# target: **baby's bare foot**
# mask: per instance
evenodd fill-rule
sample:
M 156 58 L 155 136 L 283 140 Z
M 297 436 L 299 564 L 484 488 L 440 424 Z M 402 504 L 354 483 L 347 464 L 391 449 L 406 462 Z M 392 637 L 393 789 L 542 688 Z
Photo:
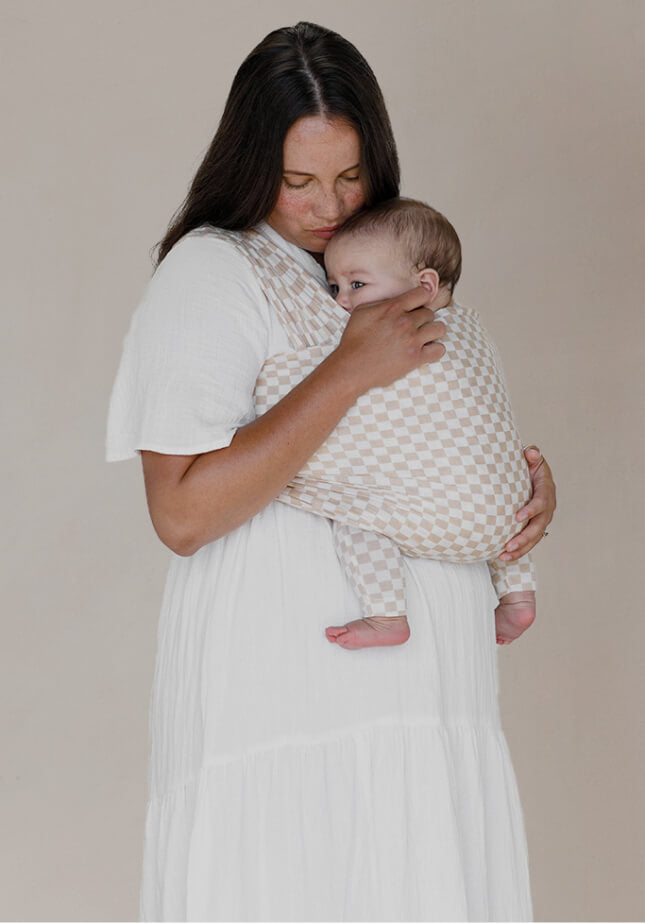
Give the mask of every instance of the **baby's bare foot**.
M 498 644 L 507 644 L 521 636 L 526 629 L 530 627 L 535 619 L 535 593 L 513 593 L 501 598 L 495 613 L 496 639 Z
M 328 627 L 325 631 L 328 640 L 339 644 L 343 647 L 350 650 L 375 646 L 392 646 L 401 644 L 406 642 L 410 635 L 410 628 L 406 617 L 384 617 L 374 616 L 352 621 L 343 626 L 336 626 Z

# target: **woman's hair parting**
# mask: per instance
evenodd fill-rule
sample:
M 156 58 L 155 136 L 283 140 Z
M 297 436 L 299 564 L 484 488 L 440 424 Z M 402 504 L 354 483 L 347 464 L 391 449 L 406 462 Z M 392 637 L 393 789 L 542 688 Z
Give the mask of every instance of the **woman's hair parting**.
M 264 219 L 273 209 L 278 197 L 282 180 L 284 139 L 290 127 L 300 118 L 315 115 L 344 119 L 357 130 L 361 143 L 361 172 L 367 202 L 374 203 L 396 196 L 399 190 L 399 162 L 391 127 L 382 94 L 372 70 L 354 45 L 335 32 L 310 22 L 300 22 L 294 26 L 277 29 L 268 34 L 243 62 L 236 74 L 216 133 L 196 173 L 184 202 L 173 217 L 165 237 L 158 244 L 157 267 L 175 243 L 189 231 L 203 224 L 234 230 L 248 229 Z
M 460 241 L 452 224 L 439 212 L 422 201 L 404 197 L 397 197 L 377 204 L 354 215 L 334 234 L 334 241 L 353 235 L 385 233 L 400 241 L 413 269 L 417 271 L 427 268 L 436 269 L 442 285 L 449 285 L 452 293 L 460 277 L 462 262 Z

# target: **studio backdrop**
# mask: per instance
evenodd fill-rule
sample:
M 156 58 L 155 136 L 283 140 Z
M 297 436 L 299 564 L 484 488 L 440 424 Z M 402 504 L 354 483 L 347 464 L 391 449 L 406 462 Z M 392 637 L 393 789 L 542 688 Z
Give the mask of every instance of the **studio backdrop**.
M 535 914 L 538 920 L 642 920 L 644 835 L 643 620 L 643 380 L 645 329 L 642 290 L 645 136 L 645 3 L 634 0 L 375 0 L 234 0 L 57 0 L 1 0 L 0 5 L 3 117 L 3 486 L 3 811 L 0 915 L 7 920 L 133 920 L 137 915 L 147 781 L 148 713 L 160 603 L 169 555 L 149 524 L 139 461 L 105 464 L 104 445 L 108 400 L 130 318 L 152 273 L 151 249 L 163 237 L 214 132 L 235 71 L 246 53 L 270 30 L 305 18 L 339 31 L 363 51 L 383 89 L 401 156 L 404 193 L 425 200 L 447 215 L 459 231 L 465 259 L 458 300 L 479 310 L 500 348 L 522 438 L 541 446 L 558 486 L 558 509 L 547 538 L 535 550 L 539 581 L 537 621 L 521 639 L 498 650 L 503 721 L 519 785 L 527 830 Z

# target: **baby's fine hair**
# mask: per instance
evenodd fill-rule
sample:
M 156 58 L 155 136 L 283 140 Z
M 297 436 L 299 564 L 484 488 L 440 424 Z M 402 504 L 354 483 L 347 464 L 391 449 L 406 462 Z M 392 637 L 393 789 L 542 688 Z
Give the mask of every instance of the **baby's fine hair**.
M 419 271 L 426 268 L 432 268 L 438 273 L 441 285 L 448 285 L 453 293 L 461 273 L 461 245 L 454 227 L 442 214 L 424 202 L 404 197 L 398 197 L 387 200 L 360 212 L 348 220 L 333 236 L 340 239 L 350 235 L 385 233 L 397 238 L 401 242 L 414 270 Z

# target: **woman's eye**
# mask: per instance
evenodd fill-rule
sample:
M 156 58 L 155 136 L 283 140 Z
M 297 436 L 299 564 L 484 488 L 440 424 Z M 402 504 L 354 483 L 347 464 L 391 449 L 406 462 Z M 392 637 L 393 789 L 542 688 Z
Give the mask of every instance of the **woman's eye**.
M 352 289 L 356 290 L 364 286 L 365 284 L 364 282 L 358 281 L 352 281 L 351 284 Z
M 333 298 L 336 298 L 339 292 L 339 288 L 338 285 L 334 284 L 330 284 L 329 286 L 330 290 L 330 293 Z
M 342 178 L 346 180 L 347 180 L 351 182 L 357 181 L 360 179 L 360 175 L 355 175 L 357 176 L 347 176 Z
M 303 183 L 299 184 L 295 184 L 291 183 L 283 177 L 283 182 L 288 188 L 295 189 L 302 189 L 309 185 L 309 179 Z

